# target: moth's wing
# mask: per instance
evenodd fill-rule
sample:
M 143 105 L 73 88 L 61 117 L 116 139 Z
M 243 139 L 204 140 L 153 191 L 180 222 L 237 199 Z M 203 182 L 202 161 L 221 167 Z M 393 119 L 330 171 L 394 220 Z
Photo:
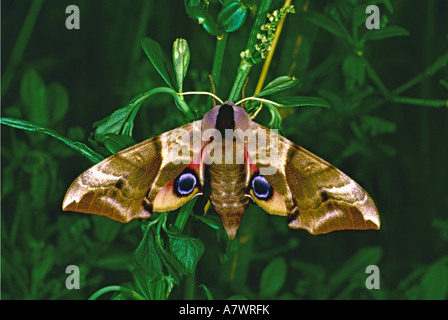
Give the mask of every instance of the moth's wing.
M 267 173 L 273 174 L 262 174 L 277 192 L 283 196 L 284 203 L 278 200 L 267 203 L 252 196 L 257 203 L 270 213 L 275 214 L 287 215 L 289 219 L 289 227 L 306 229 L 312 234 L 321 234 L 337 230 L 356 229 L 373 229 L 378 230 L 380 226 L 380 218 L 376 207 L 373 201 L 366 191 L 352 179 L 335 167 L 308 151 L 296 145 L 282 136 L 252 121 L 252 126 L 258 141 L 267 141 L 265 149 L 258 147 L 255 162 L 260 171 L 265 168 Z M 278 154 L 277 160 L 270 156 Z M 278 170 L 271 170 L 273 167 Z
M 95 165 L 80 175 L 69 188 L 63 201 L 63 210 L 102 215 L 121 222 L 128 222 L 135 218 L 149 218 L 153 210 L 157 212 L 174 210 L 198 194 L 203 183 L 203 178 L 199 169 L 199 164 L 194 164 L 194 160 L 200 155 L 200 148 L 193 148 L 193 139 L 201 131 L 201 121 L 196 121 L 142 142 L 115 154 Z M 179 197 L 172 190 L 172 181 L 188 166 L 198 174 L 200 183 L 188 197 Z

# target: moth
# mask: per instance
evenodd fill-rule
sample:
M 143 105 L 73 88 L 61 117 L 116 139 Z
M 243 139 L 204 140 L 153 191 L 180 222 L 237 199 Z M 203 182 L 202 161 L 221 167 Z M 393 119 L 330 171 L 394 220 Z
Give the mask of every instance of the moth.
M 212 108 L 203 118 L 144 141 L 111 156 L 82 173 L 70 186 L 63 201 L 63 210 L 100 215 L 125 223 L 137 218 L 149 218 L 153 212 L 162 212 L 175 210 L 196 196 L 206 193 L 219 216 L 230 239 L 235 238 L 243 214 L 251 199 L 268 213 L 288 217 L 288 227 L 305 229 L 312 234 L 322 234 L 337 230 L 358 229 L 380 229 L 380 218 L 373 200 L 364 189 L 340 170 L 272 130 L 255 123 L 246 111 L 229 100 Z

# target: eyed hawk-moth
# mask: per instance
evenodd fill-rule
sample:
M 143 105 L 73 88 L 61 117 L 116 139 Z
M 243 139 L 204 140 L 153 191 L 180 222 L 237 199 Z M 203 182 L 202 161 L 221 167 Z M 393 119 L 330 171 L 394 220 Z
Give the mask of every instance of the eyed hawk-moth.
M 68 189 L 63 202 L 63 210 L 102 215 L 124 223 L 136 218 L 149 218 L 153 212 L 161 212 L 175 210 L 197 195 L 203 194 L 204 188 L 209 188 L 209 199 L 219 216 L 230 239 L 235 237 L 243 214 L 251 199 L 270 214 L 287 216 L 289 227 L 305 229 L 313 235 L 348 229 L 380 229 L 380 218 L 374 202 L 364 189 L 340 170 L 275 132 L 256 123 L 244 109 L 228 101 L 212 108 L 203 118 L 144 141 L 110 156 L 81 174 Z

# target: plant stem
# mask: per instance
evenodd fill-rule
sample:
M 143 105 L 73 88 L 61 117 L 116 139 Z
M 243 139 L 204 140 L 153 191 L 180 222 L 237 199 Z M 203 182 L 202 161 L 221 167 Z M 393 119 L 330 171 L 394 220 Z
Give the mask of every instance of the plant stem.
M 425 106 L 432 107 L 438 107 L 436 108 L 443 107 L 448 107 L 448 100 L 435 100 L 437 99 L 429 100 L 416 98 L 406 97 L 395 97 L 390 100 L 396 103 L 410 104 L 415 105 Z
M 376 72 L 371 66 L 366 59 L 364 59 L 366 66 L 366 70 L 367 74 L 370 78 L 377 86 L 383 96 L 387 99 L 388 95 L 389 97 L 389 92 L 387 88 L 386 88 L 384 84 L 381 80 Z
M 224 57 L 225 50 L 228 37 L 228 33 L 224 33 L 223 37 L 221 38 L 217 38 L 215 53 L 213 64 L 212 73 L 212 78 L 216 89 L 219 90 L 220 78 L 221 77 L 222 65 Z
M 75 142 L 58 134 L 54 131 L 50 129 L 43 127 L 24 120 L 19 120 L 11 118 L 6 118 L 2 117 L 4 118 L 0 118 L 0 124 L 7 125 L 18 129 L 36 132 L 44 133 L 60 140 L 70 147 L 81 153 L 94 163 L 98 163 L 105 158 L 84 144 L 79 142 Z
M 148 1 L 144 1 L 141 8 L 139 21 L 136 33 L 135 34 L 135 38 L 134 42 L 135 44 L 130 55 L 129 65 L 130 67 L 127 76 L 127 82 L 131 84 L 132 78 L 132 72 L 134 72 L 137 67 L 138 58 L 141 53 L 141 49 L 140 40 L 144 38 L 144 34 L 146 31 L 150 15 L 151 9 L 152 4 Z M 133 87 L 130 84 L 129 87 Z
M 261 26 L 265 23 L 266 19 L 266 16 L 271 6 L 272 2 L 272 0 L 263 0 L 260 5 L 257 14 L 256 20 L 251 30 L 251 32 L 246 46 L 246 50 L 247 49 L 255 48 L 254 47 L 257 41 L 257 35 L 260 31 Z
M 141 103 L 146 99 L 155 94 L 160 93 L 166 93 L 171 95 L 174 99 L 179 110 L 183 112 L 183 113 L 189 121 L 196 120 L 196 116 L 192 112 L 184 100 L 182 96 L 178 94 L 175 90 L 168 87 L 157 87 L 137 96 L 134 100 L 130 102 L 136 106 Z
M 367 73 L 372 80 L 377 86 L 384 98 L 391 101 L 395 103 L 399 103 L 432 107 L 448 107 L 448 100 L 439 100 L 435 99 L 429 100 L 417 98 L 405 97 L 397 96 L 422 81 L 426 78 L 434 74 L 442 68 L 448 64 L 448 52 L 446 54 L 440 57 L 430 66 L 425 71 L 413 78 L 394 90 L 389 92 L 375 71 L 370 65 L 367 60 L 365 60 Z
M 243 60 L 240 64 L 234 84 L 228 100 L 232 101 L 236 101 L 238 100 L 243 87 L 246 80 L 250 72 L 252 65 L 250 62 L 246 61 Z
M 35 25 L 38 16 L 44 0 L 36 0 L 31 2 L 29 10 L 19 35 L 10 56 L 9 62 L 3 74 L 2 79 L 1 98 L 3 99 L 4 95 L 8 90 L 14 76 L 16 68 L 20 62 L 30 37 Z
M 197 196 L 188 202 L 184 205 L 183 205 L 179 211 L 178 215 L 174 224 L 175 228 L 179 231 L 182 232 L 184 228 L 189 217 L 193 210 L 193 208 L 197 200 Z
M 448 64 L 448 53 L 447 53 L 437 59 L 430 67 L 428 67 L 426 71 L 420 74 L 408 81 L 404 84 L 392 91 L 391 94 L 393 96 L 397 96 L 413 86 L 417 84 L 423 80 L 424 79 L 434 74 L 439 70 L 444 67 Z
M 246 50 L 253 51 L 255 44 L 257 40 L 257 35 L 260 31 L 261 26 L 265 23 L 267 14 L 271 5 L 272 0 L 263 0 L 260 4 L 257 14 L 256 20 L 253 26 L 247 43 Z M 246 60 L 242 60 L 240 64 L 237 73 L 234 83 L 229 96 L 228 100 L 233 101 L 237 101 L 239 97 L 245 82 L 250 72 L 253 63 Z
M 184 300 L 193 300 L 195 295 L 195 284 L 196 276 L 195 271 L 197 270 L 193 270 L 193 272 L 185 277 L 185 285 L 184 296 Z
M 126 293 L 133 297 L 134 299 L 141 300 L 145 300 L 145 298 L 133 290 L 127 288 L 122 286 L 118 286 L 114 285 L 115 286 L 110 286 L 102 288 L 97 291 L 93 294 L 91 296 L 88 300 L 95 300 L 101 296 L 102 295 L 108 292 L 120 291 L 124 293 Z

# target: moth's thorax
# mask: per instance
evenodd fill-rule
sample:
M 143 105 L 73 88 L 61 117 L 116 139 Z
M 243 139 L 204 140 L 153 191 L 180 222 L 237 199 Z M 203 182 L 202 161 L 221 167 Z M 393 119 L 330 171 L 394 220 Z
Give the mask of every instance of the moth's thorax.
M 242 108 L 235 105 L 231 101 L 227 101 L 222 105 L 218 105 L 213 108 L 208 112 L 205 115 L 202 121 L 202 131 L 213 129 L 219 129 L 221 123 L 224 127 L 223 129 L 236 129 L 247 130 L 250 126 L 251 120 L 249 114 Z M 229 126 L 231 122 L 233 127 Z M 217 120 L 222 120 L 220 121 L 217 124 Z

